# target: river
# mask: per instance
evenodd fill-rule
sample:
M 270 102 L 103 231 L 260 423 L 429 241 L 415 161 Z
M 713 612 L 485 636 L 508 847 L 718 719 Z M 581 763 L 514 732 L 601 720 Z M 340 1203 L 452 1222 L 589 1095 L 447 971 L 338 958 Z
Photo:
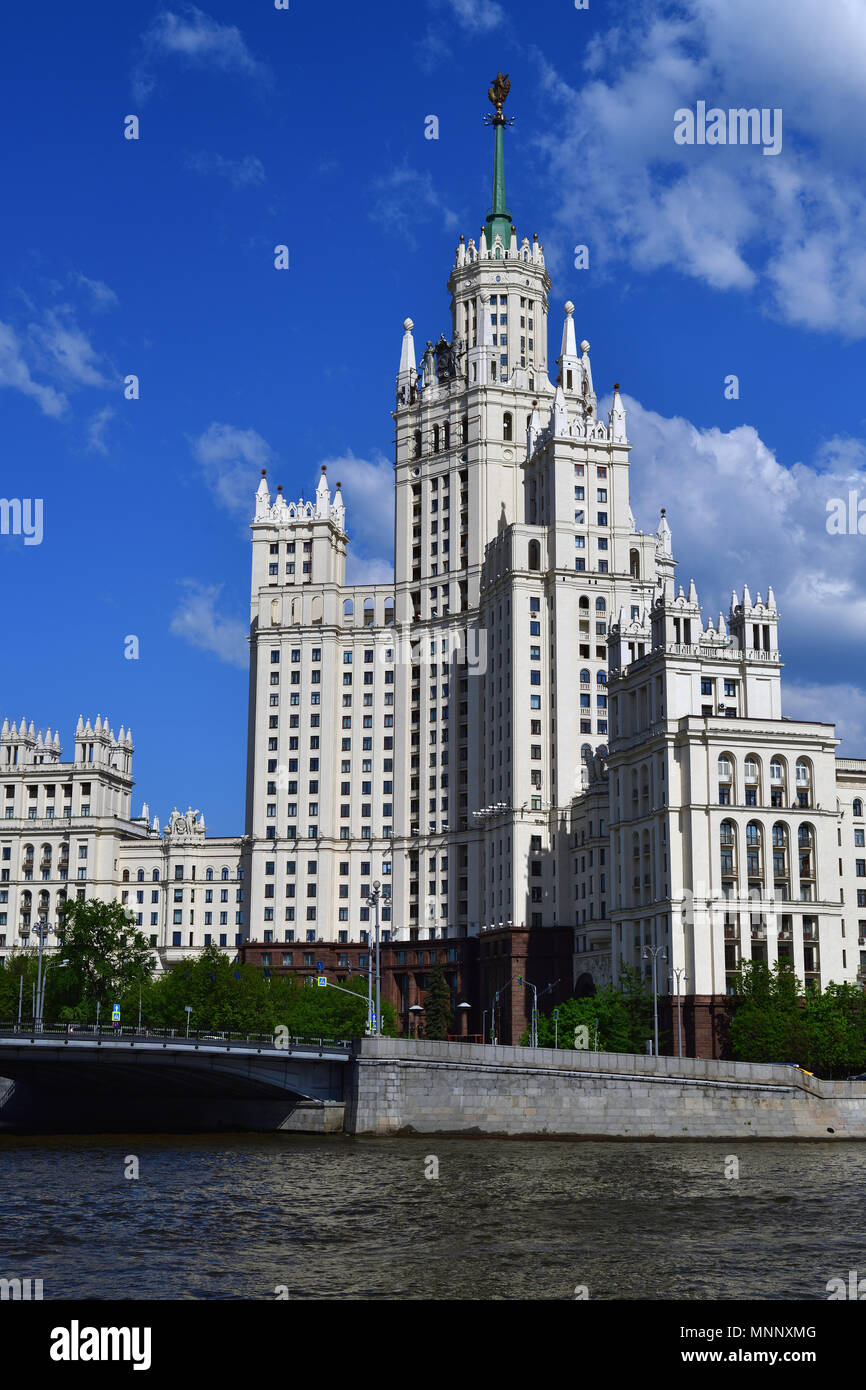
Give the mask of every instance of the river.
M 45 1299 L 295 1299 L 573 1299 L 583 1285 L 592 1300 L 826 1299 L 826 1282 L 855 1268 L 866 1274 L 866 1145 L 850 1143 L 603 1143 L 469 1139 L 365 1139 L 249 1134 L 227 1135 L 24 1136 L 0 1135 L 3 1217 L 0 1232 L 0 1276 L 42 1278 Z

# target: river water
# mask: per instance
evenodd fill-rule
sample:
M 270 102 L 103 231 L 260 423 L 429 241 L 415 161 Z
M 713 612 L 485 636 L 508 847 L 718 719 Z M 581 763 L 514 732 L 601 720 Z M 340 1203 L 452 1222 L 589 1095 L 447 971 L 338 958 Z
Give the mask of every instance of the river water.
M 275 1299 L 278 1289 L 291 1299 L 572 1299 L 580 1285 L 594 1299 L 730 1300 L 734 1299 L 825 1300 L 827 1280 L 866 1270 L 866 1145 L 849 1143 L 686 1144 L 395 1138 L 387 1140 L 287 1135 L 157 1135 L 33 1137 L 0 1135 L 0 1276 L 42 1278 L 45 1299 Z

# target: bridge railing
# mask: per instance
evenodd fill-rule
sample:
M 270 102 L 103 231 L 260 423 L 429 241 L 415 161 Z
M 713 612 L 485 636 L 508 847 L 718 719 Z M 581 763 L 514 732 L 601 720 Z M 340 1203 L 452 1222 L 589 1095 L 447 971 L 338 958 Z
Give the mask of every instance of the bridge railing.
M 95 1038 L 102 1042 L 121 1041 L 169 1041 L 177 1045 L 197 1046 L 202 1043 L 220 1044 L 228 1049 L 232 1047 L 268 1047 L 276 1051 L 312 1049 L 320 1052 L 324 1049 L 351 1051 L 353 1041 L 345 1039 L 316 1038 L 290 1035 L 276 1042 L 274 1033 L 253 1033 L 225 1030 L 190 1029 L 188 1035 L 184 1027 L 178 1029 L 125 1027 L 108 1025 L 57 1023 L 53 1024 L 28 1022 L 8 1023 L 0 1021 L 0 1037 L 15 1036 L 61 1040 L 83 1040 Z

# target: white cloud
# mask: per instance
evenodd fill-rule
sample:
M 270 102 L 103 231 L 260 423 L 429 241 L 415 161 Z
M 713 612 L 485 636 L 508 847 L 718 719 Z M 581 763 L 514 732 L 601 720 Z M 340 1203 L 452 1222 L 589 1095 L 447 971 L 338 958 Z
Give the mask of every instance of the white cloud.
M 393 554 L 394 483 L 393 467 L 389 460 L 377 453 L 369 460 L 356 457 L 351 450 L 342 455 L 322 459 L 321 463 L 326 466 L 328 481 L 332 490 L 339 479 L 346 512 L 346 526 L 353 545 L 357 545 L 373 559 L 388 562 L 388 574 L 382 578 L 391 578 L 390 558 Z
M 223 616 L 217 612 L 216 605 L 223 585 L 205 586 L 194 580 L 186 580 L 182 582 L 187 592 L 170 622 L 170 633 L 182 638 L 197 648 L 214 654 L 221 661 L 241 669 L 248 667 L 248 629 L 240 619 Z
M 732 589 L 748 584 L 753 597 L 773 585 L 781 616 L 780 638 L 783 654 L 804 671 L 832 670 L 837 680 L 849 674 L 855 681 L 862 667 L 866 614 L 866 536 L 827 534 L 828 502 L 855 492 L 866 501 L 866 445 L 851 439 L 827 439 L 818 452 L 817 468 L 797 461 L 786 467 L 751 426 L 700 429 L 680 416 L 668 419 L 625 397 L 632 450 L 630 471 L 631 501 L 638 527 L 655 532 L 660 507 L 665 505 L 673 536 L 674 557 L 679 561 L 678 580 L 686 586 L 693 576 L 707 617 L 728 612 Z
M 356 556 L 350 551 L 347 560 L 347 583 L 360 586 L 370 584 L 394 584 L 394 570 L 392 565 L 381 559 L 366 559 Z
M 458 21 L 471 34 L 486 34 L 491 32 L 503 22 L 504 14 L 502 7 L 494 0 L 446 0 Z
M 99 280 L 94 280 L 78 272 L 73 278 L 75 283 L 84 287 L 90 293 L 93 309 L 99 311 L 105 310 L 114 307 L 119 302 L 117 294 L 104 282 Z
M 836 752 L 839 757 L 866 758 L 866 693 L 852 684 L 812 685 L 789 681 L 783 683 L 784 713 L 789 718 L 822 723 L 835 722 L 837 735 L 842 741 Z
M 238 159 L 227 158 L 215 152 L 202 152 L 189 156 L 186 166 L 196 172 L 204 174 L 213 173 L 227 179 L 235 189 L 259 185 L 265 181 L 265 172 L 263 164 L 257 157 L 248 155 Z
M 260 82 L 269 80 L 269 70 L 255 59 L 249 50 L 241 32 L 236 26 L 221 24 L 195 6 L 189 6 L 182 15 L 166 10 L 158 14 L 142 38 L 144 56 L 133 73 L 133 93 L 140 103 L 150 96 L 155 86 L 153 65 L 156 60 L 167 57 L 177 58 L 189 64 L 254 78 Z
M 65 304 L 46 312 L 41 323 L 29 325 L 29 337 L 46 369 L 56 371 L 69 385 L 107 387 L 113 384 L 102 368 L 100 357 L 85 333 L 76 325 L 72 309 Z
M 235 513 L 250 520 L 254 509 L 254 495 L 260 479 L 261 471 L 269 466 L 273 458 L 273 451 L 265 439 L 253 429 L 242 430 L 230 425 L 214 422 L 197 439 L 189 441 L 193 452 L 218 503 Z
M 566 245 L 589 244 L 595 267 L 610 271 L 622 260 L 645 272 L 665 266 L 723 291 L 750 291 L 764 310 L 784 322 L 854 338 L 866 335 L 866 153 L 859 135 L 866 119 L 866 89 L 857 77 L 866 61 L 866 10 L 853 0 L 841 0 L 827 10 L 817 31 L 812 0 L 765 0 L 759 27 L 747 17 L 754 12 L 753 0 L 671 0 L 635 12 L 627 29 L 612 28 L 587 45 L 583 79 L 569 83 L 538 53 L 542 85 L 557 112 L 556 133 L 539 136 L 560 210 L 560 232 Z M 673 112 L 699 100 L 726 109 L 743 106 L 783 110 L 783 153 L 766 158 L 757 147 L 676 146 L 673 140 Z
M 92 416 L 88 424 L 88 448 L 93 451 L 107 456 L 108 450 L 105 435 L 109 423 L 116 413 L 112 407 L 107 406 Z
M 35 381 L 25 357 L 25 348 L 15 331 L 10 325 L 0 322 L 0 386 L 16 390 L 36 401 L 45 415 L 57 418 L 68 408 L 65 395 L 54 387 Z
M 435 188 L 429 171 L 421 172 L 409 166 L 405 159 L 402 164 L 374 181 L 371 186 L 372 199 L 368 214 L 371 219 L 388 227 L 391 232 L 401 235 L 410 246 L 417 245 L 414 234 L 419 218 L 438 215 L 444 228 L 452 231 L 458 226 L 459 218 L 455 212 L 445 207 Z

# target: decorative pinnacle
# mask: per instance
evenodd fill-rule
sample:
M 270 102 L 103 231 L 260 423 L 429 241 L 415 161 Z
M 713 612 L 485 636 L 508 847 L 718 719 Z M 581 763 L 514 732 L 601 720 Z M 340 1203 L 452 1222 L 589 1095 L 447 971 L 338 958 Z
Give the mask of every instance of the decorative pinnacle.
M 496 125 L 504 125 L 507 119 L 502 112 L 503 105 L 508 96 L 511 86 L 508 74 L 503 75 L 500 70 L 488 89 L 488 98 L 495 108 L 495 115 L 486 117 L 486 122 Z

